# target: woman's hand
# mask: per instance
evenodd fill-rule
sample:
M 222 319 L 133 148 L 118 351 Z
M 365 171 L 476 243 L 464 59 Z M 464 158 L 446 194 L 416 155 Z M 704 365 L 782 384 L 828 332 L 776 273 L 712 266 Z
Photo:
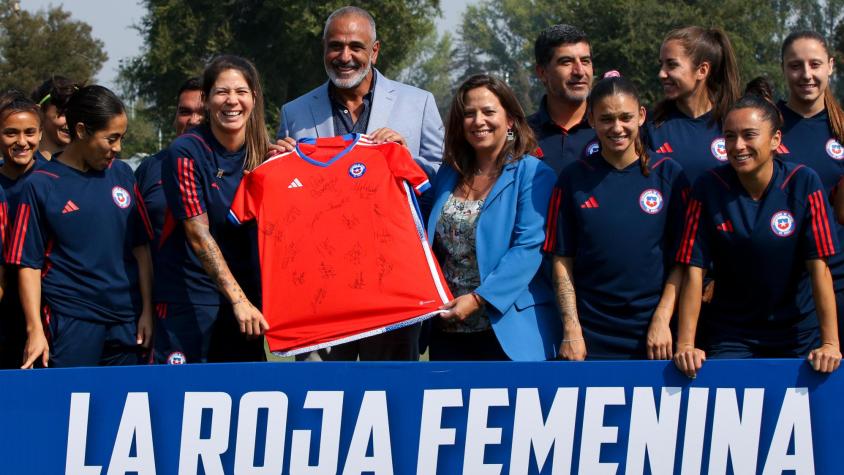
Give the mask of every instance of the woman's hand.
M 692 379 L 696 378 L 697 372 L 701 369 L 703 362 L 707 359 L 704 351 L 694 347 L 694 345 L 686 343 L 687 344 L 679 344 L 673 358 L 676 367 L 687 376 Z
M 668 322 L 670 321 L 671 315 L 659 315 L 659 308 L 652 318 L 648 329 L 647 338 L 647 358 L 651 360 L 669 360 L 672 356 L 672 349 L 673 339 Z
M 152 316 L 152 312 L 145 309 L 141 314 L 138 320 L 136 337 L 137 339 L 137 344 L 145 349 L 149 349 L 151 345 L 152 339 L 154 321 Z
M 295 150 L 296 142 L 293 138 L 287 137 L 286 138 L 277 140 L 275 143 L 270 143 L 268 146 L 267 156 L 264 158 L 269 158 L 280 153 L 290 152 Z
M 49 345 L 47 339 L 42 330 L 39 329 L 28 334 L 28 336 L 24 350 L 23 358 L 24 364 L 20 367 L 23 369 L 28 369 L 33 368 L 34 363 L 40 358 L 42 364 L 45 369 L 48 365 L 49 357 Z
M 842 355 L 839 348 L 835 345 L 830 343 L 826 343 L 817 348 L 812 350 L 807 358 L 814 370 L 824 373 L 830 373 L 838 369 L 841 361 Z
M 711 303 L 714 296 L 715 288 L 715 280 L 711 280 L 704 284 L 704 289 L 703 289 L 701 301 L 706 304 Z
M 587 351 L 584 338 L 581 333 L 580 335 L 569 338 L 567 337 L 562 340 L 558 354 L 560 359 L 570 361 L 584 361 L 587 355 Z
M 441 310 L 447 310 L 439 316 L 444 319 L 455 319 L 461 321 L 465 320 L 469 316 L 481 308 L 482 302 L 480 297 L 477 294 L 471 293 L 462 295 L 452 300 L 439 308 Z
M 259 310 L 255 307 L 245 297 L 238 301 L 232 304 L 236 320 L 237 319 L 241 333 L 249 337 L 257 337 L 264 334 L 269 328 L 268 323 Z

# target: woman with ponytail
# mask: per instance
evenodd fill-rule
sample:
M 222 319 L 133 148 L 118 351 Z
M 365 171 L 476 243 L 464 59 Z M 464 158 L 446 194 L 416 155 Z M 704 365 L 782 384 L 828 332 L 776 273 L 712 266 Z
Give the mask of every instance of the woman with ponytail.
M 670 156 L 681 164 L 690 181 L 693 182 L 705 171 L 726 162 L 721 124 L 727 111 L 740 94 L 739 71 L 731 43 L 725 32 L 719 28 L 705 29 L 694 25 L 671 31 L 662 42 L 659 58 L 660 63 L 659 78 L 666 96 L 655 108 L 652 119 L 647 126 L 647 146 L 662 156 Z
M 562 173 L 552 196 L 544 250 L 553 254 L 553 274 L 564 327 L 564 333 L 559 356 L 566 360 L 599 359 L 670 359 L 672 354 L 672 338 L 669 326 L 679 291 L 681 273 L 672 260 L 682 225 L 683 193 L 689 186 L 680 165 L 668 157 L 651 159 L 642 142 L 639 130 L 646 116 L 635 87 L 621 76 L 601 79 L 594 87 L 589 99 L 587 117 L 600 142 L 600 151 L 569 165 Z
M 817 174 L 808 167 L 776 158 L 776 151 L 781 147 L 782 119 L 763 81 L 754 81 L 747 94 L 734 105 L 725 118 L 724 132 L 729 164 L 715 168 L 696 182 L 688 205 L 682 242 L 676 256 L 677 262 L 685 265 L 684 285 L 681 292 L 675 365 L 690 377 L 695 377 L 706 357 L 731 358 L 788 358 L 807 357 L 816 371 L 833 372 L 841 363 L 833 286 L 826 260 L 840 251 L 825 190 Z M 705 273 L 711 266 L 718 270 L 718 286 L 711 303 L 701 311 L 701 290 Z M 811 283 L 811 293 L 800 292 L 803 283 Z
M 844 193 L 840 193 L 839 186 L 844 170 L 844 112 L 836 99 L 830 86 L 834 63 L 825 39 L 818 33 L 810 31 L 796 31 L 787 36 L 782 45 L 781 56 L 783 72 L 788 88 L 788 99 L 777 103 L 784 119 L 782 145 L 777 151 L 782 160 L 803 164 L 812 169 L 819 175 L 827 196 L 832 203 L 838 223 L 844 223 Z M 844 314 L 844 256 L 838 255 L 829 258 L 828 263 L 833 277 L 839 318 Z M 836 224 L 833 231 L 841 242 L 844 237 L 844 226 Z M 803 290 L 810 293 L 811 289 L 807 284 Z M 844 327 L 839 323 L 839 332 Z

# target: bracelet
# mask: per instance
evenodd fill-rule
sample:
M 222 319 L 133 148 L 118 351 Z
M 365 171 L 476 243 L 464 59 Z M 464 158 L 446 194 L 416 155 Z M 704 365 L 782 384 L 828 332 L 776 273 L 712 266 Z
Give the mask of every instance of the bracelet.
M 247 299 L 246 297 L 243 297 L 230 303 L 233 306 L 235 306 L 248 300 Z
M 583 338 L 577 338 L 573 339 L 563 339 L 562 342 L 565 343 L 575 342 L 582 341 L 585 339 Z

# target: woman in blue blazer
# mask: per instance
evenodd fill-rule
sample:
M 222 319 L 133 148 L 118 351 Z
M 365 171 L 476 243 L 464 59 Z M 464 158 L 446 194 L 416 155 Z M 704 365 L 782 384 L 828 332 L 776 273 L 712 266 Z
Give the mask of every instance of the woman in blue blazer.
M 466 80 L 455 94 L 447 124 L 443 165 L 436 176 L 428 200 L 432 204 L 427 223 L 428 235 L 452 293 L 457 297 L 442 308 L 447 311 L 434 321 L 429 346 L 431 360 L 545 360 L 555 357 L 561 337 L 561 325 L 547 273 L 543 271 L 544 228 L 549 201 L 556 178 L 552 169 L 528 153 L 536 148 L 536 141 L 515 95 L 505 83 L 489 75 L 476 75 Z

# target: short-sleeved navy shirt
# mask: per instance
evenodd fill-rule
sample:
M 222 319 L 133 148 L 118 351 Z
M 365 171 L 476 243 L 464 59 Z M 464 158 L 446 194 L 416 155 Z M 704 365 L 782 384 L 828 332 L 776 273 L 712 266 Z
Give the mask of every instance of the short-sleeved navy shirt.
M 166 200 L 162 185 L 161 168 L 162 162 L 166 156 L 166 150 L 163 150 L 145 159 L 138 167 L 135 171 L 136 180 L 153 228 L 153 241 L 152 250 L 154 256 L 157 251 L 157 245 L 164 223 L 167 207 Z
M 106 170 L 79 171 L 58 161 L 57 156 L 32 172 L 25 181 L 16 211 L 15 226 L 7 251 L 9 263 L 42 270 L 42 300 L 56 311 L 74 318 L 105 323 L 131 322 L 137 318 L 142 306 L 137 263 L 132 251 L 135 247 L 147 244 L 151 236 L 151 228 L 130 167 L 119 160 L 113 160 Z
M 560 176 L 552 196 L 544 251 L 573 258 L 577 307 L 589 358 L 645 358 L 647 329 L 661 296 L 682 226 L 683 200 L 689 186 L 680 166 L 668 157 L 655 158 L 649 163 L 650 175 L 643 175 L 639 160 L 619 171 L 597 153 L 568 166 Z
M 535 134 L 540 148 L 533 154 L 540 158 L 555 171 L 558 176 L 566 166 L 576 160 L 584 158 L 598 151 L 600 147 L 594 131 L 584 117 L 582 121 L 573 127 L 567 130 L 552 121 L 547 111 L 547 97 L 543 97 L 538 111 L 527 118 L 529 124 Z
M 251 302 L 258 304 L 260 300 L 259 265 L 255 224 L 239 227 L 228 221 L 227 216 L 233 197 L 242 178 L 246 151 L 245 146 L 234 152 L 227 151 L 216 139 L 207 125 L 203 125 L 178 137 L 169 147 L 161 168 L 163 187 L 168 209 L 159 243 L 156 265 L 157 274 L 154 287 L 155 302 L 212 305 L 227 303 L 214 282 L 206 273 L 187 240 L 182 221 L 204 214 L 208 217 L 210 233 L 218 245 L 229 268 Z
M 837 186 L 844 173 L 844 147 L 833 137 L 829 124 L 829 117 L 826 110 L 806 119 L 788 108 L 784 102 L 779 102 L 779 107 L 784 118 L 782 143 L 777 151 L 780 158 L 787 162 L 802 163 L 815 171 L 819 176 L 829 200 L 831 201 Z M 836 292 L 844 290 L 844 254 L 839 253 L 829 258 L 828 263 L 834 279 Z M 841 243 L 844 239 L 844 227 L 834 221 L 834 231 Z M 803 287 L 807 292 L 811 292 L 811 286 L 809 282 Z
M 648 121 L 646 125 L 646 144 L 648 149 L 653 150 L 660 155 L 668 155 L 682 166 L 684 172 L 690 182 L 694 183 L 700 175 L 710 169 L 721 165 L 727 162 L 727 157 L 724 139 L 719 125 L 711 123 L 712 111 L 708 112 L 696 118 L 688 117 L 670 104 L 666 120 L 657 126 L 653 121 Z
M 806 166 L 774 159 L 773 177 L 762 198 L 755 202 L 740 184 L 736 171 L 728 164 L 706 173 L 695 183 L 687 209 L 682 242 L 676 256 L 678 262 L 704 268 L 713 264 L 718 273 L 713 300 L 703 311 L 700 321 L 701 328 L 710 339 L 754 341 L 768 343 L 793 340 L 796 336 L 816 329 L 818 325 L 812 296 L 799 292 L 799 283 L 807 277 L 806 260 L 833 256 L 839 249 L 838 237 L 832 232 L 833 216 L 822 185 L 816 173 Z

